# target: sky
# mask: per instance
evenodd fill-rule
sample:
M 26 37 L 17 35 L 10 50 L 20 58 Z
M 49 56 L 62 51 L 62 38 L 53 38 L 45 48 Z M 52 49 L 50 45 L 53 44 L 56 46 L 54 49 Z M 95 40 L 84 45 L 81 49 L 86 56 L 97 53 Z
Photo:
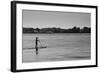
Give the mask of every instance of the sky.
M 66 29 L 71 28 L 75 26 L 82 28 L 82 27 L 87 26 L 85 27 L 90 27 L 91 25 L 91 14 L 89 13 L 85 13 L 71 12 L 63 12 L 51 11 L 47 11 L 33 10 L 23 10 L 22 14 L 23 26 L 23 27 L 30 28 L 30 27 L 35 28 L 46 28 L 51 27 L 62 28 Z

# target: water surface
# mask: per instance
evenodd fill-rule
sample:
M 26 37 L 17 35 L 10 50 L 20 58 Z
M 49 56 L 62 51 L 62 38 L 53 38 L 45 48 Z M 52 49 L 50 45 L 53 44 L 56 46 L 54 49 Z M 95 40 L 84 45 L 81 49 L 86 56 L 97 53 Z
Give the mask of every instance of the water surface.
M 65 34 L 23 34 L 23 50 L 22 61 L 25 62 L 37 62 L 52 61 L 56 61 L 71 60 L 84 60 L 89 59 L 91 58 L 90 54 L 91 49 L 90 45 L 91 47 L 91 43 L 90 34 L 88 33 L 67 33 Z M 37 36 L 41 42 L 42 43 L 38 43 L 38 47 L 45 46 L 47 47 L 45 48 L 39 48 L 38 55 L 36 55 L 35 46 L 35 42 Z

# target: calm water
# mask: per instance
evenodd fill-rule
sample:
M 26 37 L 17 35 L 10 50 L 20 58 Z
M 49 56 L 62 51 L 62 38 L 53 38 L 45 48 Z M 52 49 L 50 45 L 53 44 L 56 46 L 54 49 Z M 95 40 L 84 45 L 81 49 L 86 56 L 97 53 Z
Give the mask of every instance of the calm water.
M 72 33 L 74 34 L 70 33 L 65 33 L 67 34 L 23 34 L 23 55 L 22 59 L 23 57 L 22 61 L 25 62 L 37 62 L 50 61 L 71 60 L 82 60 L 89 59 L 91 58 L 90 54 L 91 44 L 90 34 L 88 33 L 74 33 L 76 34 Z M 40 42 L 38 43 L 38 47 L 45 47 L 46 45 L 46 48 L 39 48 L 38 56 L 37 54 L 36 56 L 35 47 L 35 43 L 36 37 L 39 37 Z

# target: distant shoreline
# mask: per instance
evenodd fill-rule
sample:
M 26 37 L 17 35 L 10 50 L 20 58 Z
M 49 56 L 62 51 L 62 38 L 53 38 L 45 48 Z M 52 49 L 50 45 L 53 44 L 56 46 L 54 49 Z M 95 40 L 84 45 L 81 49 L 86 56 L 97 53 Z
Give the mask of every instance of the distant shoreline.
M 25 34 L 80 34 L 78 33 L 22 33 Z M 84 33 L 79 33 L 82 34 L 86 34 Z M 85 33 L 88 34 L 92 34 L 90 33 Z
M 33 34 L 39 33 L 39 34 L 43 33 L 47 34 L 50 33 L 48 34 L 59 33 L 91 33 L 91 28 L 89 27 L 84 27 L 82 28 L 74 26 L 73 28 L 66 29 L 53 27 L 51 28 L 40 28 L 42 29 L 38 28 L 27 28 L 23 27 L 23 33 L 35 33 Z

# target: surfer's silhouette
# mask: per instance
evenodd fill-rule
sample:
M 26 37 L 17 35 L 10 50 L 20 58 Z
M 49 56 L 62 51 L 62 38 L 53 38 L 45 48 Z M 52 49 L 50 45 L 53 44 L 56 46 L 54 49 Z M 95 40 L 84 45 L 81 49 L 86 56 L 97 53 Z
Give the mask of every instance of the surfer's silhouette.
M 38 37 L 36 37 L 36 46 L 35 47 L 36 51 L 36 55 L 38 55 Z

